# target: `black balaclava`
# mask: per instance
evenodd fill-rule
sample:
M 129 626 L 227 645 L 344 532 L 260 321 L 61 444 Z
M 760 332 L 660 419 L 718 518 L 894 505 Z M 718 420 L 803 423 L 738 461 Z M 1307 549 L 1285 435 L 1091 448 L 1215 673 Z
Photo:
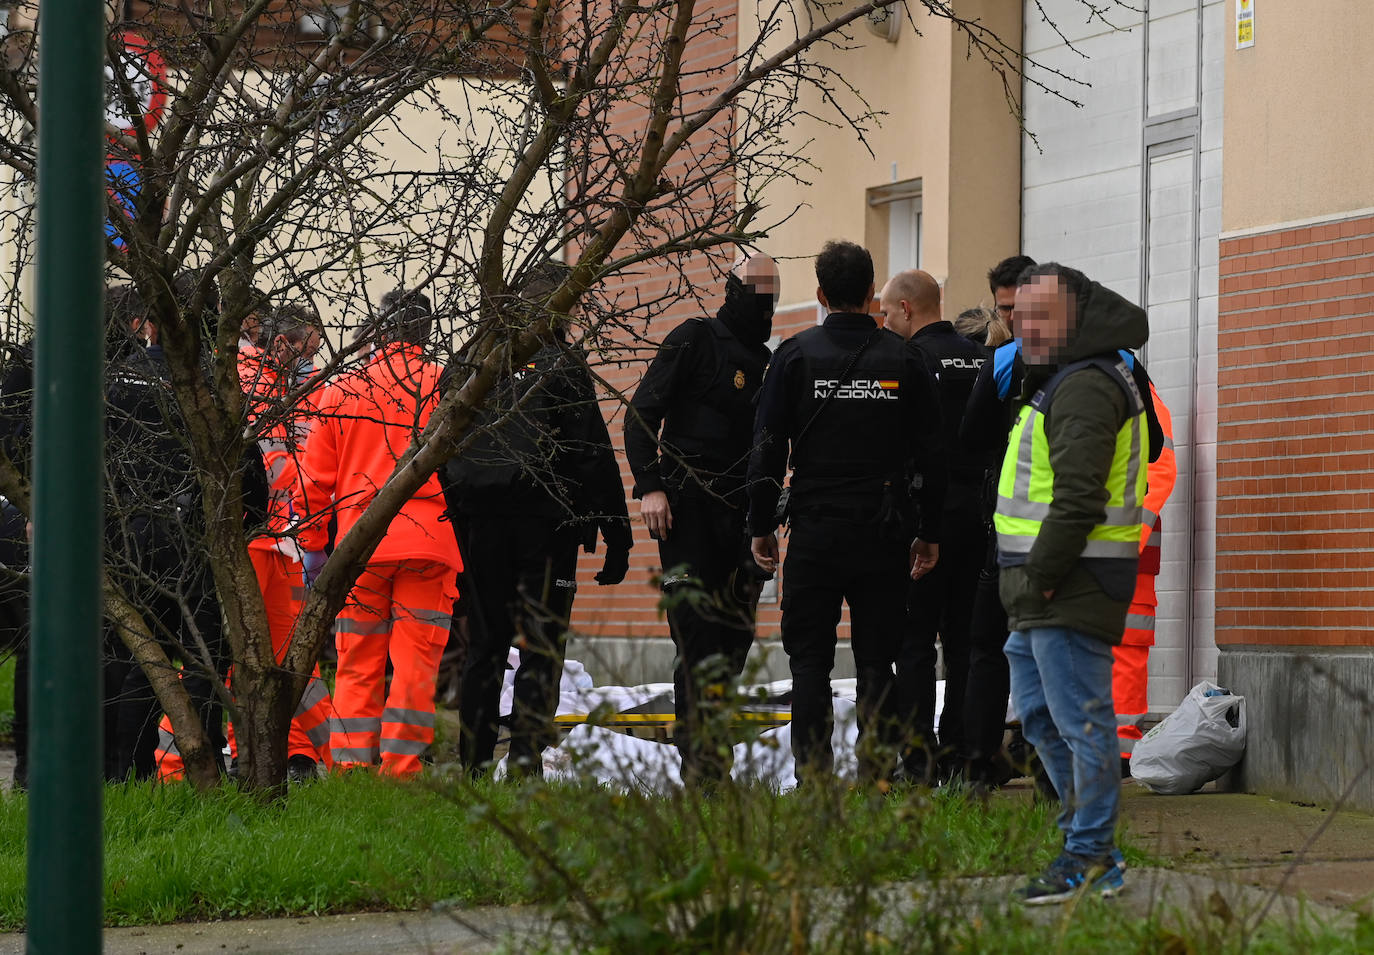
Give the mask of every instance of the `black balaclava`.
M 727 273 L 725 302 L 716 315 L 742 343 L 764 345 L 771 336 L 772 319 L 774 311 L 774 297 L 772 293 L 753 292 L 735 273 Z

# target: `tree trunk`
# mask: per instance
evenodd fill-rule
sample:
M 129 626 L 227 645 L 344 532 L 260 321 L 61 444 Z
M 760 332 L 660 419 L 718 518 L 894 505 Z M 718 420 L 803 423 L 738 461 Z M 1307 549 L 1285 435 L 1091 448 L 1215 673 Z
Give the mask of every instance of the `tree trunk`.
M 293 675 L 278 667 L 260 671 L 247 665 L 236 668 L 233 679 L 237 716 L 235 725 L 238 750 L 239 779 L 246 789 L 266 793 L 282 793 L 287 778 L 288 742 L 290 723 L 303 687 L 297 689 Z
M 242 518 L 219 516 L 242 514 L 242 493 L 236 476 L 205 468 L 200 473 L 209 519 L 206 542 L 209 552 L 217 555 L 213 571 L 232 659 L 231 689 L 235 700 L 233 715 L 241 784 L 247 789 L 276 789 L 286 782 L 286 743 L 290 719 L 303 692 L 304 680 L 298 688 L 290 675 L 278 668 L 258 577 L 247 548 Z
M 173 385 L 184 420 L 201 491 L 205 551 L 216 556 L 210 564 L 232 661 L 231 684 L 236 702 L 233 711 L 235 737 L 239 750 L 240 783 L 247 789 L 276 790 L 286 782 L 286 741 L 290 718 L 303 689 L 277 667 L 260 583 L 247 548 L 243 473 L 246 448 L 241 422 L 224 409 L 238 407 L 240 385 L 236 374 L 222 367 L 228 359 L 220 355 L 215 379 L 225 391 L 217 396 L 199 365 L 199 353 L 184 323 L 170 323 L 164 339 Z

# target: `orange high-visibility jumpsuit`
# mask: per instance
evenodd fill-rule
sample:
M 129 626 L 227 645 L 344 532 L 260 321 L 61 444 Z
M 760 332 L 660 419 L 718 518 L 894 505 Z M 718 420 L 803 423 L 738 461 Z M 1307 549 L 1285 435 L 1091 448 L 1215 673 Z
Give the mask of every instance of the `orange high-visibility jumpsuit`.
M 268 535 L 252 539 L 247 545 L 263 597 L 274 654 L 279 663 L 284 657 L 305 596 L 304 577 L 297 544 L 290 536 L 292 487 L 299 482 L 298 455 L 305 436 L 314 423 L 314 405 L 306 398 L 299 414 L 284 414 L 279 406 L 294 384 L 289 374 L 278 368 L 255 345 L 240 345 L 239 374 L 253 420 L 266 413 L 282 419 L 266 430 L 259 441 L 269 482 Z M 288 735 L 288 757 L 302 755 L 331 767 L 330 734 L 334 713 L 328 690 L 316 666 L 294 713 Z M 159 737 L 156 752 L 159 779 L 183 779 L 184 768 L 177 749 L 169 718 L 164 715 L 159 723 Z M 232 721 L 227 734 L 231 755 L 238 756 Z
M 338 665 L 334 697 L 336 716 L 331 737 L 334 762 L 341 767 L 379 763 L 384 774 L 403 776 L 420 772 L 421 758 L 434 736 L 434 689 L 439 660 L 448 637 L 461 562 L 454 533 L 444 517 L 444 502 L 437 478 L 432 475 L 391 522 L 336 621 Z M 394 342 L 377 351 L 367 366 L 336 381 L 320 395 L 318 424 L 308 441 L 294 503 L 303 523 L 300 538 L 307 550 L 323 548 L 329 514 L 337 516 L 337 539 L 342 541 L 395 470 L 396 462 L 423 427 L 438 400 L 439 365 L 425 360 L 419 347 Z M 394 670 L 388 691 L 385 672 L 388 656 Z
M 317 419 L 317 410 L 308 395 L 287 413 L 280 406 L 295 384 L 291 370 L 282 368 L 256 348 L 250 354 L 240 353 L 240 379 L 250 401 L 250 413 L 254 419 L 269 414 L 279 419 L 259 437 L 269 484 L 268 534 L 249 541 L 248 549 L 263 593 L 274 654 L 278 662 L 284 658 L 305 597 L 304 573 L 298 544 L 290 535 L 294 522 L 290 499 L 300 482 L 299 460 L 306 439 Z M 329 738 L 334 712 L 328 692 L 316 665 L 292 719 L 288 740 L 288 756 L 302 755 L 332 766 Z
M 1164 447 L 1157 460 L 1148 464 L 1147 485 L 1142 518 L 1143 529 L 1140 545 L 1140 558 L 1136 586 L 1128 612 L 1122 643 L 1114 648 L 1113 691 L 1121 756 L 1128 759 L 1135 743 L 1143 734 L 1143 723 L 1148 710 L 1148 657 L 1155 640 L 1155 622 L 1157 599 L 1155 584 L 1161 563 L 1162 524 L 1159 516 L 1177 480 L 1177 468 L 1173 442 L 1172 420 L 1168 409 L 1151 383 L 1150 388 L 1158 419 L 1164 434 Z

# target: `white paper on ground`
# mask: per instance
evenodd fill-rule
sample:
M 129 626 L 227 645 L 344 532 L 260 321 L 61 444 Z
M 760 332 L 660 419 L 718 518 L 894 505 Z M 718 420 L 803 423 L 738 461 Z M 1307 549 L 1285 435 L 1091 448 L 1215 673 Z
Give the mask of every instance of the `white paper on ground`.
M 576 725 L 558 746 L 543 751 L 545 778 L 551 780 L 594 779 L 606 785 L 663 793 L 681 785 L 681 759 L 674 746 L 635 737 L 593 725 Z M 578 661 L 566 661 L 560 688 L 559 715 L 591 713 L 604 704 L 612 712 L 624 712 L 661 695 L 672 699 L 672 683 L 655 683 L 632 687 L 594 686 L 584 667 Z M 763 731 L 755 741 L 735 745 L 732 778 L 762 783 L 783 792 L 796 788 L 791 745 L 791 723 Z M 835 774 L 843 779 L 853 779 L 858 771 L 855 750 L 857 736 L 856 681 L 852 678 L 832 681 L 834 701 L 834 727 L 832 735 Z M 512 649 L 502 691 L 501 713 L 509 715 L 513 698 L 514 667 L 519 666 L 519 652 Z M 776 697 L 791 690 L 791 680 L 740 688 L 746 695 Z M 941 680 L 936 687 L 937 713 L 943 705 L 944 684 Z M 503 757 L 493 773 L 498 780 L 506 775 L 506 761 Z

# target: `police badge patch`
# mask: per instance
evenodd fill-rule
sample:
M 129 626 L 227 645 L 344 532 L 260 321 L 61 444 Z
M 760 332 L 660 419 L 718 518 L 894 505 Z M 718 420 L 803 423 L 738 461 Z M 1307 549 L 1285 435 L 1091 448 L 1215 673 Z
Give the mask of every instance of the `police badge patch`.
M 734 375 L 733 382 L 737 390 L 741 390 L 745 387 L 746 379 L 743 370 L 737 370 Z

